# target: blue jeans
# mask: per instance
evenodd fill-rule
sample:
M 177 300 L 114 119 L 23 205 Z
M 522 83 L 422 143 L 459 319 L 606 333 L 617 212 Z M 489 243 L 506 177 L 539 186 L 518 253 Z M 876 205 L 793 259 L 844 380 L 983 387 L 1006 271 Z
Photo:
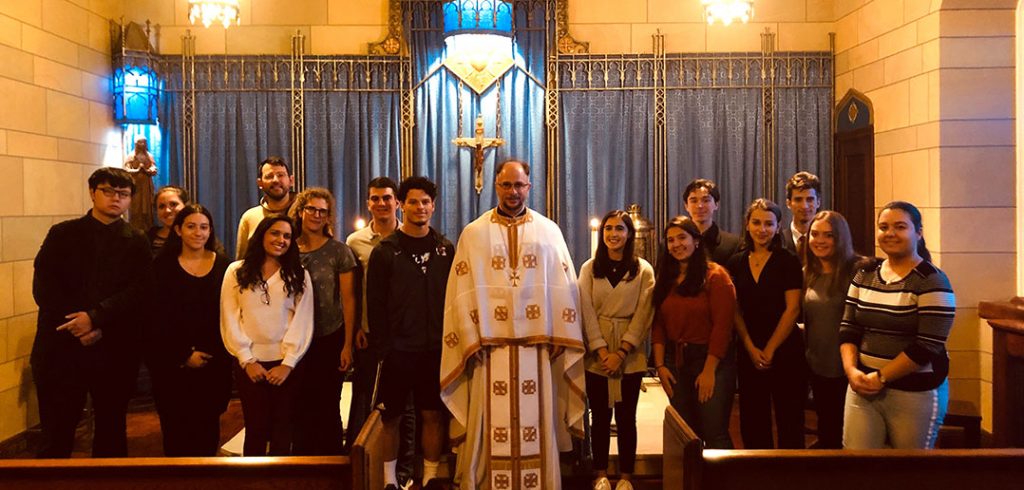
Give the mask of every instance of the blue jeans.
M 843 436 L 844 447 L 848 449 L 873 449 L 889 447 L 900 449 L 929 449 L 933 448 L 947 409 L 948 399 L 948 379 L 933 390 L 917 392 L 886 388 L 876 395 L 864 396 L 855 393 L 850 387 L 847 391 Z
M 719 362 L 715 374 L 715 385 L 711 398 L 705 403 L 699 403 L 695 381 L 703 370 L 707 352 L 707 344 L 687 344 L 675 347 L 683 351 L 683 364 L 677 367 L 673 361 L 666 364 L 675 378 L 674 395 L 670 400 L 671 406 L 676 409 L 687 423 L 705 443 L 706 447 L 714 449 L 730 449 L 734 447 L 729 432 L 729 423 L 736 384 L 735 348 L 729 347 L 727 356 Z

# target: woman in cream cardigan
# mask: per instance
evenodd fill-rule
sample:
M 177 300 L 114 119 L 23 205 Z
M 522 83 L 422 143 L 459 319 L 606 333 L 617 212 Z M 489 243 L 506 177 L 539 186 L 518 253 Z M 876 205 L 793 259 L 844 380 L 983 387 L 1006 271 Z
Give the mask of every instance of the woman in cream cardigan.
M 634 256 L 635 228 L 628 214 L 616 209 L 604 216 L 600 226 L 601 238 L 594 257 L 583 264 L 579 276 L 580 301 L 588 353 L 585 360 L 587 393 L 593 417 L 592 436 L 594 463 L 597 473 L 593 489 L 608 490 L 612 488 L 607 476 L 611 418 L 614 410 L 616 420 L 620 476 L 615 490 L 632 490 L 630 478 L 634 468 L 637 441 L 636 412 L 641 382 L 647 368 L 647 356 L 643 345 L 650 331 L 652 313 L 651 298 L 654 285 L 654 270 L 648 262 Z

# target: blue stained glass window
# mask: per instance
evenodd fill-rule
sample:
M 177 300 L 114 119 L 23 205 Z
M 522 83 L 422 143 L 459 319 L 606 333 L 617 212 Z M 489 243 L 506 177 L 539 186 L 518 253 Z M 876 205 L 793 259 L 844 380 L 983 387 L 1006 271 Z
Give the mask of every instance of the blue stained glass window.
M 444 3 L 444 36 L 450 36 L 460 34 L 496 34 L 511 37 L 512 33 L 512 7 L 509 2 L 498 0 L 456 0 Z
M 157 116 L 159 89 L 159 80 L 151 69 L 144 67 L 125 66 L 116 68 L 113 78 L 114 116 L 115 122 L 122 123 L 151 124 L 157 123 Z

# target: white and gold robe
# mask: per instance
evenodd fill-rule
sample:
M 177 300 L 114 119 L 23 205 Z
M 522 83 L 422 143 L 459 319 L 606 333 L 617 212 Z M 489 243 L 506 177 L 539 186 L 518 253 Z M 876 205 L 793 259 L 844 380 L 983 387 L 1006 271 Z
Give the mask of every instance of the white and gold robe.
M 559 452 L 572 449 L 570 434 L 582 437 L 585 392 L 583 362 L 584 349 L 575 272 L 561 232 L 554 222 L 531 210 L 519 218 L 505 218 L 492 209 L 467 226 L 460 237 L 447 287 L 441 374 L 441 396 L 453 416 L 450 429 L 459 455 L 455 479 L 460 489 L 560 489 Z M 550 358 L 555 348 L 565 348 L 559 356 Z

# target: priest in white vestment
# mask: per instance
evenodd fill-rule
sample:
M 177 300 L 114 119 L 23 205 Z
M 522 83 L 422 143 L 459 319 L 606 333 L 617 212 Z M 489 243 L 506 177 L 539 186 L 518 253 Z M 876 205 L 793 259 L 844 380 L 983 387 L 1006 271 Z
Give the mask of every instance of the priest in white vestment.
M 555 223 L 525 206 L 530 186 L 528 164 L 509 160 L 498 167 L 495 182 L 499 205 L 468 225 L 461 233 L 447 287 L 441 373 L 441 396 L 451 413 L 452 442 L 458 454 L 455 481 L 460 489 L 561 489 L 559 452 L 572 450 L 571 436 L 582 437 L 584 408 L 584 348 L 575 271 L 561 231 Z

